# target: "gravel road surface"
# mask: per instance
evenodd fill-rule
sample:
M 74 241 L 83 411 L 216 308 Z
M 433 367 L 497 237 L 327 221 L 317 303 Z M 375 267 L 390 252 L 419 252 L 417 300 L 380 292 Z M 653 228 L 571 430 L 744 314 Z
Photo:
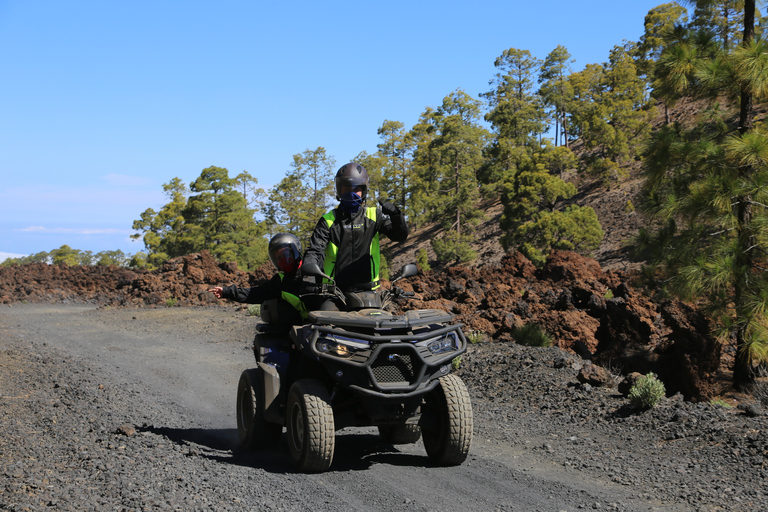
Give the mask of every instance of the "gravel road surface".
M 0 307 L 0 497 L 0 510 L 198 510 L 545 511 L 618 510 L 622 511 L 765 510 L 768 499 L 762 491 L 766 450 L 766 416 L 760 411 L 752 415 L 668 399 L 657 411 L 631 415 L 616 391 L 579 387 L 575 379 L 577 360 L 555 349 L 540 350 L 488 343 L 470 347 L 461 371 L 473 398 L 475 434 L 468 461 L 458 467 L 434 467 L 428 461 L 422 443 L 396 447 L 380 442 L 375 429 L 345 429 L 338 432 L 335 460 L 329 472 L 312 475 L 296 473 L 289 463 L 285 441 L 262 453 L 246 452 L 238 448 L 234 414 L 237 381 L 242 370 L 255 366 L 250 344 L 257 319 L 231 307 L 107 309 L 73 304 L 26 304 Z M 717 427 L 705 427 L 708 416 Z M 704 458 L 703 445 L 713 454 Z

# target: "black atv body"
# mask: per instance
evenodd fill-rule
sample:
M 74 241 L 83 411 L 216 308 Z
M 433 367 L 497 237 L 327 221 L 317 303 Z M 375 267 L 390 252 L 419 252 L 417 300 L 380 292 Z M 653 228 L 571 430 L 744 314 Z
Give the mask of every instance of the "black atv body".
M 238 391 L 238 429 L 242 443 L 252 449 L 273 445 L 286 427 L 290 456 L 299 470 L 309 472 L 325 471 L 333 461 L 335 430 L 352 426 L 377 426 L 382 437 L 393 444 L 414 443 L 421 437 L 428 455 L 433 462 L 443 465 L 458 465 L 466 459 L 472 438 L 472 412 L 468 393 L 461 379 L 452 372 L 454 360 L 466 351 L 467 340 L 452 314 L 437 310 L 413 310 L 397 316 L 382 308 L 379 292 L 367 292 L 368 297 L 346 298 L 368 307 L 354 311 L 312 311 L 304 325 L 280 325 L 277 312 L 283 305 L 264 303 L 261 318 L 274 321 L 259 324 L 254 344 L 257 368 L 243 372 Z M 397 292 L 384 291 L 385 303 Z

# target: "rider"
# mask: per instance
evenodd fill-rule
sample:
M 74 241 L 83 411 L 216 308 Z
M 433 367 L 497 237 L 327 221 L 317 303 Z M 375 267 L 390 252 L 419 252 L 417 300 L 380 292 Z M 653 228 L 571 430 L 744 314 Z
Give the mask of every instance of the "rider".
M 381 207 L 363 207 L 367 195 L 369 182 L 368 173 L 362 165 L 353 162 L 346 164 L 339 169 L 335 177 L 336 197 L 340 202 L 338 206 L 321 217 L 315 227 L 310 240 L 310 245 L 305 255 L 306 263 L 313 262 L 329 276 L 333 278 L 340 289 L 347 292 L 356 292 L 374 290 L 380 286 L 380 258 L 379 235 L 383 234 L 392 240 L 398 242 L 406 241 L 409 229 L 399 209 L 389 202 L 379 201 Z
M 219 298 L 224 298 L 240 302 L 252 304 L 260 304 L 269 299 L 281 298 L 290 304 L 300 315 L 303 321 L 307 316 L 309 308 L 301 301 L 300 295 L 313 291 L 316 287 L 313 283 L 304 281 L 301 270 L 302 262 L 302 249 L 300 240 L 294 235 L 286 233 L 279 233 L 270 240 L 268 247 L 269 258 L 278 271 L 267 283 L 257 287 L 238 287 L 234 285 L 223 287 L 218 286 L 207 290 Z

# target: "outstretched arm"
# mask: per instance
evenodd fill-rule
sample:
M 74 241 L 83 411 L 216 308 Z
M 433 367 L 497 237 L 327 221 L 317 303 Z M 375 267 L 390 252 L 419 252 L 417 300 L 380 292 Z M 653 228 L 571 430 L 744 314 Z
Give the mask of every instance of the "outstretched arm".
M 280 296 L 280 281 L 277 275 L 269 281 L 259 286 L 249 287 L 238 287 L 234 285 L 223 287 L 214 287 L 207 290 L 214 294 L 219 299 L 223 298 L 243 303 L 254 304 L 261 304 L 266 300 Z

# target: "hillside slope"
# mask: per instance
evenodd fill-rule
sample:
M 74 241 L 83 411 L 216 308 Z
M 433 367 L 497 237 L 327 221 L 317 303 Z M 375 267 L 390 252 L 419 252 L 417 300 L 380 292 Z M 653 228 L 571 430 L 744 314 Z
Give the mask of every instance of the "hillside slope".
M 640 262 L 632 261 L 628 252 L 628 245 L 641 228 L 649 223 L 648 219 L 635 207 L 641 202 L 642 178 L 639 163 L 635 162 L 625 169 L 626 175 L 619 180 L 607 184 L 598 178 L 582 176 L 573 171 L 563 176 L 565 180 L 575 184 L 579 192 L 563 205 L 572 204 L 594 208 L 605 235 L 599 247 L 592 256 L 604 270 L 633 271 L 639 268 Z M 480 208 L 486 212 L 486 219 L 477 226 L 472 246 L 478 255 L 477 259 L 464 265 L 471 267 L 481 267 L 487 265 L 497 265 L 505 253 L 500 242 L 502 233 L 499 224 L 503 210 L 501 202 L 497 200 L 483 202 Z M 422 248 L 427 250 L 431 267 L 440 267 L 430 243 L 432 239 L 441 235 L 443 230 L 437 225 L 431 224 L 412 231 L 407 241 L 400 244 L 388 242 L 383 245 L 391 251 L 391 268 L 396 269 L 407 263 L 416 262 L 416 256 Z

